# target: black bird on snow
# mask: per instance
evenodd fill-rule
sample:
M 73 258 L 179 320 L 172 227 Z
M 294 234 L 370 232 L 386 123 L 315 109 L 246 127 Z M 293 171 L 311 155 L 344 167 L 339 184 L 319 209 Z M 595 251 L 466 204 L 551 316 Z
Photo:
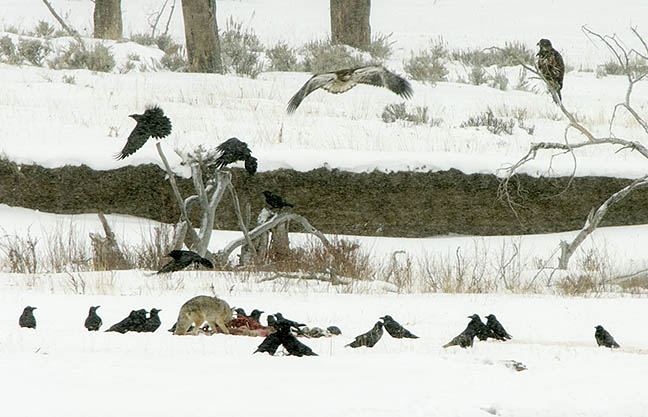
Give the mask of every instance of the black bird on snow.
M 413 91 L 409 82 L 403 78 L 389 71 L 381 66 L 372 65 L 323 73 L 313 75 L 290 100 L 287 109 L 289 114 L 294 112 L 305 97 L 317 89 L 322 88 L 330 93 L 337 94 L 346 92 L 358 84 L 365 84 L 387 88 L 403 98 L 408 99 L 412 97 Z
M 173 272 L 181 270 L 193 264 L 200 264 L 210 269 L 214 268 L 213 262 L 199 255 L 195 252 L 187 250 L 172 250 L 167 256 L 174 258 L 162 267 L 157 273 L 157 274 Z
M 297 340 L 290 330 L 296 323 L 290 320 L 285 319 L 281 317 L 276 321 L 274 316 L 270 315 L 268 317 L 268 326 L 274 328 L 277 332 L 268 335 L 253 353 L 261 352 L 269 353 L 270 355 L 274 355 L 280 345 L 283 345 L 289 355 L 301 357 L 302 356 L 318 356 L 309 347 Z
M 554 49 L 551 43 L 548 39 L 542 39 L 536 44 L 540 48 L 537 54 L 537 67 L 540 73 L 544 78 L 550 90 L 552 90 L 556 92 L 560 100 L 562 100 L 561 94 L 561 90 L 563 86 L 563 82 L 565 70 L 565 65 L 562 56 L 558 51 Z
M 106 332 L 118 332 L 123 334 L 129 331 L 136 331 L 143 326 L 147 319 L 146 314 L 146 310 L 141 309 L 139 310 L 132 310 L 128 317 L 110 327 Z
M 262 192 L 264 193 L 266 203 L 273 209 L 280 209 L 284 207 L 294 207 L 294 205 L 285 200 L 283 197 L 273 193 L 273 192 L 267 190 Z
M 233 310 L 239 315 L 243 316 L 248 317 L 248 316 L 243 308 L 237 308 Z
M 158 314 L 161 310 L 156 308 L 151 308 L 149 316 L 143 324 L 136 329 L 136 331 L 141 332 L 154 332 L 161 326 L 161 321 Z
M 445 348 L 452 346 L 459 346 L 462 348 L 473 347 L 473 342 L 475 335 L 475 331 L 469 325 L 464 331 L 454 338 L 449 342 L 442 347 Z
M 604 329 L 600 324 L 594 328 L 596 329 L 595 334 L 595 338 L 597 342 L 598 346 L 602 346 L 610 348 L 619 348 L 619 345 L 614 339 L 609 332 Z
M 491 314 L 487 316 L 486 315 L 487 321 L 486 325 L 496 337 L 499 341 L 500 340 L 504 341 L 513 338 L 507 332 L 498 320 L 494 314 Z
M 355 340 L 349 344 L 344 347 L 349 347 L 356 348 L 362 346 L 366 346 L 370 348 L 374 346 L 381 338 L 383 334 L 383 322 L 377 321 L 371 330 L 365 333 L 355 337 Z
M 328 332 L 333 335 L 341 335 L 342 333 L 339 327 L 335 326 L 330 326 L 326 328 Z
M 33 314 L 33 310 L 37 309 L 36 307 L 28 306 L 24 308 L 24 309 L 19 319 L 19 323 L 20 327 L 31 328 L 36 329 L 36 320 Z
M 102 319 L 97 315 L 96 310 L 101 306 L 91 306 L 87 317 L 84 323 L 85 328 L 89 331 L 98 331 L 102 324 Z
M 254 175 L 257 170 L 257 159 L 251 155 L 251 151 L 246 143 L 234 137 L 228 139 L 215 148 L 222 154 L 215 160 L 215 165 L 218 170 L 236 161 L 243 161 L 246 170 L 250 175 Z
M 406 329 L 396 321 L 389 315 L 384 316 L 379 318 L 384 321 L 384 327 L 391 336 L 395 338 L 419 338 L 415 335 L 410 332 L 410 331 Z
M 497 338 L 490 328 L 485 325 L 481 320 L 478 314 L 474 314 L 467 317 L 472 319 L 471 320 L 466 328 L 471 328 L 480 341 L 487 340 L 489 337 L 498 339 Z
M 120 153 L 115 156 L 119 161 L 133 154 L 145 144 L 150 137 L 160 139 L 168 136 L 171 132 L 172 127 L 170 119 L 166 116 L 161 108 L 157 106 L 153 106 L 146 109 L 143 114 L 132 114 L 128 116 L 132 118 L 137 122 L 135 127 L 130 134 L 124 147 Z

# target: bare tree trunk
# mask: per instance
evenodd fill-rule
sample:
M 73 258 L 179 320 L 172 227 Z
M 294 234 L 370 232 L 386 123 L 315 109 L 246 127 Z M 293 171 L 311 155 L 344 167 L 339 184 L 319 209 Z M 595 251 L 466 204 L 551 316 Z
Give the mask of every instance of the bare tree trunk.
M 369 45 L 371 40 L 370 17 L 370 12 L 371 0 L 330 0 L 331 40 L 335 44 L 343 44 L 362 49 L 366 49 Z
M 121 8 L 121 0 L 95 0 L 94 17 L 93 15 L 94 25 L 94 38 L 118 40 L 122 38 L 122 29 L 123 31 Z
M 273 260 L 280 261 L 290 255 L 290 251 L 288 229 L 289 221 L 281 223 L 276 226 L 272 230 L 270 245 L 269 251 Z
M 216 16 L 216 0 L 182 0 L 182 6 L 184 21 L 187 52 L 190 72 L 217 73 L 222 73 L 223 69 Z

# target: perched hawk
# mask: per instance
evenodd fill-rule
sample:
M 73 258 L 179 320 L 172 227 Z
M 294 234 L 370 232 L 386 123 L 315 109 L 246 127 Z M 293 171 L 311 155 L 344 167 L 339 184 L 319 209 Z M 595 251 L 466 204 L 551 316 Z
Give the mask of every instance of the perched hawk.
M 137 122 L 135 127 L 130 134 L 124 147 L 120 153 L 115 156 L 119 161 L 133 154 L 145 144 L 149 137 L 153 137 L 159 139 L 166 137 L 171 133 L 172 126 L 169 118 L 165 116 L 161 108 L 155 106 L 146 109 L 143 114 L 132 114 L 128 116 L 132 118 Z
M 560 100 L 562 100 L 561 91 L 563 84 L 563 80 L 565 71 L 565 67 L 563 59 L 559 52 L 553 48 L 551 42 L 547 39 L 541 39 L 537 44 L 540 48 L 537 54 L 537 68 L 546 81 L 549 89 L 556 92 Z
M 290 100 L 287 109 L 287 113 L 293 113 L 297 108 L 305 97 L 317 89 L 322 88 L 329 92 L 334 94 L 343 93 L 349 90 L 359 83 L 387 88 L 402 97 L 408 99 L 413 95 L 413 91 L 409 82 L 403 78 L 389 71 L 381 66 L 368 66 L 317 74 L 312 76 Z
M 220 169 L 231 163 L 238 161 L 244 161 L 246 171 L 251 175 L 255 174 L 257 170 L 257 159 L 251 155 L 251 152 L 246 143 L 234 137 L 233 137 L 221 143 L 216 149 L 222 154 L 216 159 L 215 165 L 217 169 Z

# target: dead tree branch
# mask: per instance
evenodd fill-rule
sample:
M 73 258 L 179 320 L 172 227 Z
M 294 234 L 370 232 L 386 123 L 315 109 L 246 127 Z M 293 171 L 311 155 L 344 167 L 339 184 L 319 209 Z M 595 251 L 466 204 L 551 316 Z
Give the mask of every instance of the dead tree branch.
M 607 212 L 609 207 L 623 199 L 634 190 L 644 188 L 648 186 L 648 175 L 634 181 L 629 185 L 612 195 L 597 209 L 590 212 L 584 226 L 570 244 L 563 240 L 560 242 L 561 254 L 559 258 L 558 269 L 567 269 L 568 263 L 571 257 L 580 244 L 597 228 L 600 222 Z
M 243 220 L 241 212 L 239 200 L 236 192 L 231 182 L 227 185 L 232 196 L 233 203 L 235 212 L 239 223 L 239 227 L 240 227 L 243 233 L 250 250 L 253 256 L 256 257 L 257 255 L 255 247 L 249 235 L 248 230 Z
M 84 45 L 81 38 L 80 34 L 70 26 L 65 23 L 65 22 L 55 10 L 47 0 L 42 0 L 51 13 L 63 28 L 66 32 L 76 39 L 82 46 Z
M 352 279 L 344 277 L 338 277 L 332 269 L 328 269 L 327 273 L 275 273 L 271 276 L 263 278 L 257 282 L 263 282 L 272 281 L 281 278 L 304 280 L 312 280 L 331 283 L 333 285 L 349 285 L 353 283 Z
M 301 224 L 305 232 L 310 233 L 318 237 L 324 245 L 329 246 L 330 244 L 327 238 L 310 224 L 307 219 L 300 215 L 292 213 L 285 213 L 274 216 L 264 223 L 249 231 L 249 239 L 253 240 L 280 224 L 293 220 Z M 245 243 L 249 244 L 246 238 L 244 237 L 233 241 L 226 245 L 223 249 L 213 255 L 215 259 L 220 265 L 225 265 L 232 251 Z
M 626 110 L 648 135 L 648 125 L 633 107 L 630 101 L 634 85 L 648 75 L 648 71 L 638 72 L 631 67 L 633 57 L 637 59 L 647 59 L 648 53 L 648 45 L 638 32 L 633 27 L 632 31 L 646 51 L 646 56 L 633 49 L 629 49 L 615 36 L 601 35 L 583 26 L 584 33 L 601 41 L 611 52 L 624 70 L 628 80 L 628 84 L 624 101 L 616 105 L 612 112 L 609 127 L 609 135 L 596 137 L 569 112 L 558 98 L 556 92 L 549 89 L 561 111 L 567 118 L 569 122 L 565 129 L 564 142 L 553 142 L 549 141 L 532 143 L 527 153 L 515 163 L 501 169 L 504 174 L 501 178 L 497 197 L 506 202 L 517 216 L 516 208 L 517 204 L 511 195 L 511 182 L 522 167 L 536 158 L 539 151 L 546 150 L 557 150 L 570 153 L 574 159 L 574 169 L 576 165 L 575 149 L 598 145 L 610 145 L 619 147 L 617 151 L 627 149 L 636 151 L 648 160 L 648 148 L 638 140 L 619 137 L 614 134 L 613 127 L 618 110 L 622 108 Z M 648 177 L 642 177 L 613 195 L 596 210 L 591 212 L 582 230 L 571 243 L 560 242 L 561 254 L 558 267 L 565 270 L 571 256 L 584 239 L 594 231 L 607 211 L 608 207 L 622 199 L 634 190 L 645 187 L 648 183 Z M 573 127 L 587 139 L 575 143 L 571 143 L 568 133 Z M 538 71 L 524 64 L 520 59 L 515 57 L 522 66 L 546 81 Z M 575 174 L 575 168 L 570 178 L 570 183 Z M 492 49 L 502 49 L 494 47 Z

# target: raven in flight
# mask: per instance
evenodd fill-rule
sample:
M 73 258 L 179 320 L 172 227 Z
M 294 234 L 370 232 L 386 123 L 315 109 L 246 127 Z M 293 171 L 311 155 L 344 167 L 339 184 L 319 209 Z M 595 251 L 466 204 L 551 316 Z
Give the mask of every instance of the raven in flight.
M 168 136 L 171 132 L 172 127 L 170 119 L 164 115 L 163 110 L 157 106 L 147 108 L 143 114 L 132 114 L 128 116 L 132 118 L 137 122 L 135 127 L 130 134 L 124 147 L 120 153 L 116 155 L 116 159 L 121 160 L 131 155 L 143 146 L 150 137 L 160 139 Z

